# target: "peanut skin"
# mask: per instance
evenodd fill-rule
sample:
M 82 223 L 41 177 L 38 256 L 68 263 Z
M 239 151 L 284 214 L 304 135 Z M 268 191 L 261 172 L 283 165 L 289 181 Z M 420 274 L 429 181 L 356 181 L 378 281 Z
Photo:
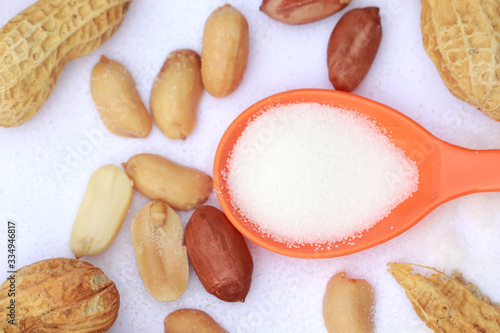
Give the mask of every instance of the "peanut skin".
M 368 72 L 374 60 L 381 41 L 382 33 L 379 11 L 377 7 L 368 7 L 364 8 L 358 8 L 348 11 L 339 21 L 332 32 L 328 43 L 327 54 L 327 62 L 330 81 L 336 90 L 350 92 L 357 88 Z
M 7 127 L 18 126 L 31 118 L 39 111 L 50 95 L 66 63 L 77 58 L 84 56 L 98 48 L 110 38 L 119 28 L 128 10 L 132 0 L 72 0 L 40 0 L 11 19 L 0 31 L 0 126 Z M 12 43 L 13 39 L 20 42 Z M 41 25 L 41 19 L 46 21 Z M 50 12 L 50 16 L 43 14 Z
M 328 283 L 326 289 L 323 300 L 323 315 L 326 328 L 329 333 L 372 333 L 374 330 L 373 318 L 374 300 L 374 292 L 372 287 L 366 280 L 346 278 L 346 273 L 342 272 L 333 276 Z
M 454 96 L 474 106 L 496 121 L 500 121 L 500 26 L 499 22 L 500 8 L 498 0 L 465 1 L 443 0 L 421 0 L 422 7 L 420 21 L 423 45 L 428 55 L 433 62 L 443 81 Z
M 253 260 L 243 237 L 227 218 L 223 212 L 216 208 L 208 205 L 198 207 L 187 224 L 185 232 L 185 238 L 189 259 L 197 275 L 205 289 L 211 294 L 226 302 L 244 302 L 250 288 L 253 269 Z
M 315 22 L 330 16 L 347 6 L 352 0 L 312 0 L 308 1 L 300 0 L 263 0 L 260 10 L 273 19 L 288 24 L 295 25 Z

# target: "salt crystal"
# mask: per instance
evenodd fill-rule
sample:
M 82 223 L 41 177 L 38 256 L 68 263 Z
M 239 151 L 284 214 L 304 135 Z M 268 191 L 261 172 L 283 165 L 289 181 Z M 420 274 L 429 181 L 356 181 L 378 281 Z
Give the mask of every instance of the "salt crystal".
M 339 241 L 354 236 L 367 229 L 386 216 L 399 204 L 411 196 L 418 188 L 418 168 L 374 123 L 353 111 L 312 103 L 299 103 L 279 106 L 260 114 L 246 127 L 231 152 L 227 182 L 231 199 L 242 215 L 257 227 L 260 232 L 284 243 L 309 243 L 314 244 Z

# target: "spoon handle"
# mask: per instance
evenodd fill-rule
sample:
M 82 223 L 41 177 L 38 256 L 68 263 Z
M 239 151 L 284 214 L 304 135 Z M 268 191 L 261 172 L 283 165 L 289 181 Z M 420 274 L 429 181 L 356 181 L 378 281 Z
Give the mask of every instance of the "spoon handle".
M 500 149 L 488 150 L 473 150 L 460 147 L 445 143 L 441 148 L 441 155 L 442 159 L 441 170 L 441 195 L 443 199 L 450 200 L 460 196 L 478 192 L 487 192 L 500 191 Z

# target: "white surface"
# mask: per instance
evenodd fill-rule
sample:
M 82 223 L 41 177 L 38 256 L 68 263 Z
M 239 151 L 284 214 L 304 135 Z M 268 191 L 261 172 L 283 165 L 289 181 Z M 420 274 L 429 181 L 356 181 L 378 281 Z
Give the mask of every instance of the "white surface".
M 244 13 L 250 24 L 251 48 L 247 72 L 240 88 L 228 98 L 216 99 L 205 93 L 199 109 L 199 124 L 185 142 L 167 140 L 155 126 L 147 139 L 125 139 L 113 135 L 103 127 L 90 97 L 89 82 L 91 69 L 102 54 L 125 64 L 135 77 L 140 93 L 147 105 L 152 83 L 168 52 L 180 48 L 191 48 L 200 52 L 204 20 L 223 1 L 180 1 L 136 0 L 132 4 L 123 25 L 113 38 L 97 51 L 66 66 L 52 95 L 38 115 L 18 128 L 0 129 L 1 154 L 0 173 L 0 252 L 0 267 L 7 271 L 6 231 L 8 218 L 17 222 L 17 268 L 50 257 L 72 257 L 69 247 L 71 227 L 90 175 L 97 168 L 108 163 L 120 164 L 134 154 L 145 152 L 156 153 L 210 173 L 217 144 L 225 129 L 236 116 L 251 104 L 271 94 L 294 88 L 331 88 L 327 74 L 325 54 L 330 32 L 344 11 L 322 21 L 302 26 L 289 26 L 272 20 L 258 10 L 261 1 L 232 1 L 233 5 Z M 178 301 L 161 304 L 151 297 L 142 284 L 135 262 L 129 231 L 132 217 L 149 200 L 136 193 L 129 213 L 115 241 L 108 250 L 97 256 L 84 258 L 100 267 L 116 284 L 121 294 L 121 307 L 117 321 L 110 332 L 163 332 L 163 318 L 174 309 L 189 307 L 205 310 L 230 332 L 326 332 L 321 315 L 322 298 L 327 281 L 334 274 L 344 269 L 350 277 L 367 279 L 376 291 L 376 332 L 430 332 L 414 312 L 403 290 L 386 270 L 386 263 L 392 261 L 413 262 L 450 271 L 457 269 L 495 301 L 500 301 L 499 235 L 500 193 L 477 194 L 457 199 L 437 209 L 409 231 L 395 239 L 372 249 L 345 257 L 320 260 L 303 260 L 280 256 L 249 243 L 255 266 L 251 290 L 244 304 L 225 303 L 206 293 L 192 269 L 187 291 Z M 371 71 L 355 93 L 389 105 L 417 121 L 439 138 L 465 147 L 479 149 L 500 148 L 500 124 L 488 118 L 474 108 L 456 99 L 449 93 L 422 47 L 420 28 L 420 3 L 416 0 L 355 0 L 347 9 L 375 5 L 381 7 L 384 38 Z M 34 0 L 0 0 L 0 22 L 1 26 Z M 191 212 L 179 214 L 184 224 L 188 221 Z M 208 204 L 219 206 L 213 193 Z

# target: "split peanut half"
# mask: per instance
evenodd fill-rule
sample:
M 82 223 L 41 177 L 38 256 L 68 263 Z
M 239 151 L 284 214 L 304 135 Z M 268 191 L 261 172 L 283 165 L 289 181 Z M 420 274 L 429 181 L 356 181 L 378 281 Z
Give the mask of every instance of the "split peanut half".
M 133 189 L 130 179 L 127 176 L 118 166 L 112 165 L 106 165 L 96 170 L 92 175 L 89 180 L 85 194 L 81 203 L 73 225 L 70 242 L 70 248 L 77 258 L 101 253 L 110 246 L 117 234 L 127 214 L 132 199 Z
M 131 234 L 137 265 L 144 285 L 150 294 L 156 299 L 161 302 L 173 301 L 179 298 L 187 288 L 189 272 L 188 259 L 186 248 L 184 244 L 184 231 L 180 218 L 172 208 L 160 201 L 153 201 L 142 208 L 134 217 L 131 227 Z

